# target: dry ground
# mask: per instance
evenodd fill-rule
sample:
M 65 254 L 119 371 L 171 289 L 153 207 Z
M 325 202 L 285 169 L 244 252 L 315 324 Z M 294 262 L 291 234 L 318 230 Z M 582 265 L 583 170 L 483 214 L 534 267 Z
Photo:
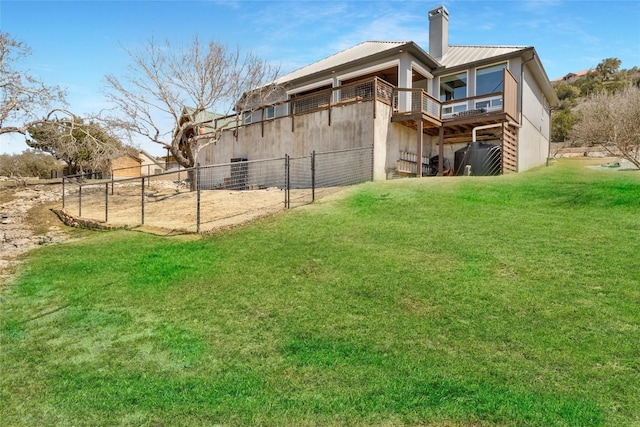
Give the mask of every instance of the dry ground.
M 197 193 L 169 181 L 156 181 L 144 189 L 144 210 L 142 204 L 142 191 L 139 183 L 116 184 L 112 195 L 110 185 L 105 183 L 83 187 L 81 208 L 79 202 L 77 187 L 68 187 L 65 199 L 65 210 L 72 215 L 101 222 L 115 226 L 137 227 L 141 225 L 165 230 L 167 234 L 183 232 L 197 232 L 198 206 Z M 277 188 L 237 191 L 231 190 L 202 190 L 200 194 L 200 232 L 206 233 L 237 226 L 267 216 L 272 215 L 285 209 L 285 191 Z M 295 207 L 311 203 L 312 194 L 310 189 L 292 189 L 290 193 L 290 206 Z M 325 197 L 340 190 L 345 187 L 332 187 L 316 190 L 316 198 Z

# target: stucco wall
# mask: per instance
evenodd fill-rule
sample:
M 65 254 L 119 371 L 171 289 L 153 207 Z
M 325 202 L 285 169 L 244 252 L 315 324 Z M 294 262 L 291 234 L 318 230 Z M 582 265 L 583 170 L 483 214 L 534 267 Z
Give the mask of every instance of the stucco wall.
M 545 99 L 539 87 L 529 72 L 525 71 L 523 86 L 523 100 L 522 111 L 523 109 L 522 127 L 519 131 L 518 156 L 518 171 L 524 171 L 545 164 L 549 150 L 549 124 L 550 116 L 548 104 Z
M 320 152 L 351 148 L 371 146 L 374 140 L 373 103 L 371 101 L 332 107 L 331 112 L 331 125 L 329 125 L 329 112 L 325 110 L 295 117 L 292 131 L 292 117 L 284 117 L 264 122 L 264 137 L 262 131 L 262 124 L 256 123 L 238 128 L 237 140 L 233 130 L 224 131 L 218 141 L 203 148 L 199 153 L 198 160 L 202 165 L 228 163 L 234 158 L 243 158 L 254 160 L 285 157 L 286 153 L 292 157 L 307 156 L 313 151 Z
M 545 164 L 549 150 L 549 142 L 540 132 L 537 127 L 532 124 L 527 118 L 524 117 L 522 127 L 519 131 L 518 164 L 518 171 L 521 172 Z
M 287 154 L 293 158 L 309 156 L 313 150 L 318 153 L 363 147 L 371 147 L 374 143 L 373 101 L 361 102 L 332 107 L 331 112 L 331 122 L 329 126 L 329 110 L 324 110 L 299 116 L 279 118 L 262 123 L 254 123 L 237 129 L 237 140 L 234 130 L 224 131 L 218 141 L 203 148 L 198 155 L 198 162 L 202 165 L 223 164 L 230 163 L 232 159 L 260 160 L 282 158 Z M 273 163 L 248 164 L 249 181 L 255 174 L 263 174 L 258 181 L 262 184 L 276 187 L 282 170 L 282 164 L 274 162 Z M 224 185 L 224 178 L 230 176 L 230 166 L 202 170 L 202 180 L 206 188 L 214 188 Z M 385 179 L 383 162 L 375 169 L 375 179 Z M 377 117 L 383 117 L 381 122 L 389 122 L 389 116 L 379 112 Z M 384 154 L 384 140 L 377 146 Z M 379 159 L 379 153 L 374 155 L 374 159 Z

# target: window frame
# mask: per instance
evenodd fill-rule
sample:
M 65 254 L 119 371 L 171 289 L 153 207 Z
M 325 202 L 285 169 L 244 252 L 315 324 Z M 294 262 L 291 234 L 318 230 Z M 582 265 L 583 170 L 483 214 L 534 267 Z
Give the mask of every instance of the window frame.
M 490 95 L 494 93 L 502 93 L 504 90 L 504 80 L 502 74 L 504 69 L 509 69 L 509 61 L 502 61 L 499 62 L 475 68 L 474 72 L 475 80 L 475 96 L 479 96 Z M 479 93 L 478 77 L 484 75 L 479 73 L 480 71 L 491 68 L 495 68 L 500 67 L 498 72 L 501 74 L 500 81 L 501 79 L 500 90 L 496 91 Z
M 468 98 L 469 96 L 469 70 L 462 71 L 445 75 L 439 76 L 438 85 L 439 88 L 438 93 L 438 99 L 442 102 L 448 102 Z M 442 99 L 442 91 L 443 79 L 448 77 L 455 76 L 459 76 L 461 75 L 464 74 L 465 78 L 464 82 L 465 94 L 463 97 L 459 98 L 453 97 L 450 99 L 446 99 L 446 94 L 444 99 Z M 455 88 L 453 88 L 453 91 L 449 93 L 455 96 Z

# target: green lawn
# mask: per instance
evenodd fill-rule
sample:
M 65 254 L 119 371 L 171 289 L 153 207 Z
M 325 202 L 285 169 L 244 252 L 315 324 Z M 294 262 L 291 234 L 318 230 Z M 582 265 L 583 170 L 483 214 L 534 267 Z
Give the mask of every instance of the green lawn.
M 402 180 L 364 184 L 349 191 L 348 197 L 296 209 L 238 230 L 200 239 L 166 238 L 125 231 L 96 233 L 79 240 L 34 251 L 11 286 L 1 291 L 0 425 L 122 425 L 405 426 L 640 426 L 640 172 L 608 172 L 586 168 L 583 161 L 565 161 L 515 176 Z

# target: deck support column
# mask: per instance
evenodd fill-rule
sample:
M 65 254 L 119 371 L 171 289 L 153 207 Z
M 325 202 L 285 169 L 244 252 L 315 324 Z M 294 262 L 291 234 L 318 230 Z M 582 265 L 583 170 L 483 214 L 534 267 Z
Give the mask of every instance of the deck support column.
M 438 152 L 438 175 L 441 176 L 443 175 L 444 155 L 444 127 L 441 126 L 439 129 Z
M 421 118 L 417 122 L 417 149 L 416 177 L 422 177 L 422 170 L 423 142 L 423 122 Z

